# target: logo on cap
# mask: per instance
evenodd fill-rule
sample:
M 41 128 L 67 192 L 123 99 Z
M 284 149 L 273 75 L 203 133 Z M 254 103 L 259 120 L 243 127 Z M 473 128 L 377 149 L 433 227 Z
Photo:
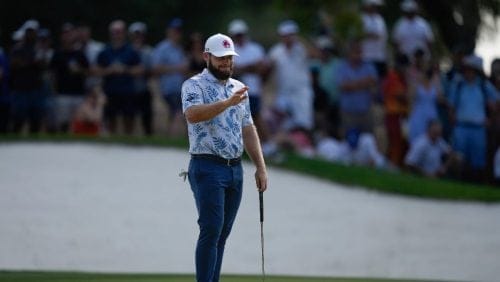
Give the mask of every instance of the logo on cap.
M 224 47 L 225 48 L 230 48 L 231 46 L 231 44 L 226 40 L 225 39 L 222 43 L 222 44 Z

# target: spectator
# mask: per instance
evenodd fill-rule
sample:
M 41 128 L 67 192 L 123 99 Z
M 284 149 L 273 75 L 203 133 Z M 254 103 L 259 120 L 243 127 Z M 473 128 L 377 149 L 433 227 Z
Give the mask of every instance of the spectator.
M 451 61 L 452 65 L 450 67 L 446 72 L 444 76 L 444 89 L 445 93 L 449 93 L 449 89 L 453 83 L 454 83 L 460 78 L 462 71 L 462 67 L 463 59 L 466 54 L 465 46 L 463 44 L 459 44 L 454 47 L 451 51 Z
M 78 135 L 97 136 L 101 133 L 104 108 L 106 101 L 105 95 L 102 93 L 102 89 L 98 86 L 94 86 L 85 97 L 82 103 L 78 107 L 72 119 L 71 130 L 72 133 Z
M 406 79 L 406 69 L 408 66 L 408 60 L 406 56 L 401 55 L 396 58 L 396 60 L 394 68 L 390 69 L 382 84 L 382 91 L 385 110 L 385 122 L 388 144 L 387 154 L 390 161 L 398 166 L 402 165 L 407 142 L 404 139 L 402 129 L 402 121 L 408 116 L 408 87 Z
M 457 44 L 451 51 L 451 60 L 452 64 L 451 66 L 442 77 L 442 81 L 444 93 L 445 97 L 450 91 L 450 87 L 459 80 L 462 72 L 462 63 L 463 59 L 466 54 L 465 44 Z M 450 118 L 449 113 L 448 105 L 445 100 L 443 103 L 438 101 L 438 108 L 439 120 L 441 121 L 443 129 L 443 137 L 445 141 L 450 142 L 452 131 L 452 125 L 449 119 Z
M 415 85 L 421 82 L 424 77 L 426 71 L 429 67 L 429 62 L 430 61 L 426 60 L 424 51 L 421 49 L 417 49 L 414 53 L 412 57 L 408 57 L 410 60 L 410 65 L 407 70 L 407 81 L 409 85 Z M 407 55 L 401 54 L 405 57 Z
M 438 72 L 437 67 L 428 67 L 423 76 L 412 85 L 410 85 L 410 91 L 409 95 L 411 100 L 412 105 L 408 121 L 408 138 L 411 145 L 421 134 L 426 133 L 427 124 L 432 120 L 438 119 L 437 104 L 438 99 L 444 99 L 441 87 L 440 78 Z
M 488 148 L 487 152 L 488 158 L 488 164 L 492 164 L 495 151 L 500 147 L 500 99 L 497 99 L 494 111 L 489 111 L 489 124 L 487 133 L 488 137 Z M 500 93 L 500 58 L 497 58 L 492 61 L 490 69 L 490 81 L 497 91 L 497 93 Z
M 134 22 L 129 27 L 129 33 L 131 44 L 135 51 L 139 53 L 143 72 L 135 78 L 135 91 L 138 98 L 143 133 L 148 136 L 153 135 L 153 122 L 152 99 L 152 94 L 149 88 L 149 80 L 152 70 L 152 47 L 146 44 L 146 39 L 147 27 L 145 23 L 141 22 Z
M 188 64 L 188 76 L 192 76 L 201 72 L 206 67 L 206 63 L 203 58 L 204 46 L 204 40 L 202 34 L 198 32 L 194 32 L 189 36 L 189 40 L 187 48 Z
M 97 64 L 97 58 L 100 52 L 105 48 L 105 44 L 101 42 L 97 41 L 92 38 L 92 30 L 90 26 L 86 24 L 78 25 L 77 32 L 80 47 L 85 54 L 89 63 L 89 64 L 93 65 Z
M 56 105 L 55 109 L 57 130 L 61 132 L 69 132 L 71 121 L 76 109 L 83 101 L 85 93 L 85 81 L 89 66 L 86 56 L 81 49 L 77 49 L 77 36 L 75 28 L 71 23 L 66 23 L 62 25 L 60 39 L 60 48 L 55 52 L 50 65 L 53 74 L 54 84 L 56 93 Z
M 283 125 L 286 130 L 296 127 L 300 127 L 310 131 L 314 126 L 313 115 L 313 93 L 309 70 L 308 54 L 306 48 L 299 40 L 297 36 L 299 29 L 298 25 L 292 20 L 286 20 L 279 24 L 277 31 L 280 37 L 281 42 L 273 46 L 269 52 L 270 68 L 276 72 L 277 94 L 275 104 L 276 110 L 287 117 Z
M 101 84 L 101 79 L 96 73 L 97 62 L 97 58 L 99 54 L 104 48 L 105 44 L 92 39 L 92 31 L 90 26 L 86 24 L 81 24 L 77 29 L 78 38 L 80 47 L 79 47 L 84 53 L 90 66 L 89 70 L 89 74 L 84 85 L 88 88 Z
M 45 99 L 44 112 L 44 120 L 43 120 L 45 128 L 48 132 L 56 132 L 57 122 L 57 106 L 52 79 L 50 67 L 50 64 L 55 53 L 52 44 L 51 31 L 45 28 L 40 28 L 37 32 L 37 56 L 42 61 L 42 95 Z
M 465 170 L 466 174 L 464 175 L 466 179 L 476 181 L 485 181 L 486 156 L 487 150 L 486 127 L 488 123 L 488 111 L 494 112 L 494 104 L 498 99 L 498 93 L 492 84 L 483 77 L 483 59 L 475 55 L 469 55 L 463 59 L 463 78 L 453 85 L 448 96 L 451 109 L 452 120 L 455 124 L 453 132 L 453 145 L 455 150 L 463 154 L 465 163 L 470 169 Z
M 188 62 L 183 50 L 182 41 L 182 33 L 183 21 L 178 18 L 174 18 L 169 23 L 166 30 L 166 38 L 157 45 L 153 53 L 153 73 L 159 77 L 160 81 L 160 91 L 167 104 L 169 109 L 168 132 L 169 136 L 180 136 L 185 129 L 185 124 L 181 109 L 181 88 L 188 66 Z
M 115 20 L 109 24 L 110 42 L 98 56 L 97 61 L 97 74 L 103 77 L 103 85 L 105 93 L 107 97 L 107 103 L 105 109 L 105 120 L 109 130 L 112 134 L 117 132 L 117 118 L 121 116 L 123 119 L 124 129 L 126 134 L 131 134 L 133 130 L 134 118 L 138 110 L 137 98 L 134 92 L 134 78 L 142 74 L 143 70 L 140 64 L 140 56 L 128 43 L 126 37 L 126 25 L 124 21 L 120 20 Z
M 38 30 L 37 35 L 37 57 L 41 58 L 44 64 L 48 67 L 52 59 L 54 54 L 54 50 L 52 47 L 52 41 L 51 34 L 50 30 L 49 30 L 45 28 L 42 28 Z
M 10 70 L 11 88 L 13 100 L 12 108 L 13 116 L 13 131 L 19 134 L 22 130 L 24 124 L 27 120 L 30 133 L 38 133 L 41 129 L 42 122 L 45 112 L 45 104 L 46 100 L 43 89 L 43 76 L 44 64 L 43 57 L 39 56 L 36 45 L 37 41 L 37 32 L 39 28 L 39 23 L 35 20 L 28 20 L 21 28 L 24 35 L 23 40 L 13 47 L 10 54 Z
M 284 160 L 284 155 L 281 153 L 284 151 L 290 151 L 307 158 L 311 158 L 315 155 L 315 151 L 311 133 L 310 131 L 303 128 L 297 127 L 286 131 L 284 130 L 278 132 L 272 136 L 272 139 L 268 140 L 264 146 L 263 144 L 263 153 L 265 157 L 275 162 L 280 163 Z
M 405 163 L 411 171 L 427 177 L 432 177 L 432 178 L 445 176 L 452 165 L 459 159 L 452 151 L 450 146 L 446 143 L 442 137 L 442 128 L 440 123 L 436 120 L 431 120 L 428 123 L 426 132 L 419 136 L 413 144 L 411 144 L 410 149 L 405 158 Z
M 330 38 L 326 36 L 322 36 L 316 39 L 316 47 L 319 51 L 319 60 L 315 61 L 313 67 L 313 73 L 317 73 L 315 89 L 315 109 L 324 108 L 326 112 L 324 117 L 318 120 L 317 121 L 317 127 L 328 131 L 328 133 L 338 137 L 339 133 L 340 120 L 339 109 L 339 93 L 338 86 L 336 82 L 337 69 L 340 61 L 338 57 L 338 52 Z M 325 94 L 324 100 L 322 99 L 318 99 L 318 92 L 321 92 Z
M 362 5 L 362 12 L 361 16 L 363 24 L 364 34 L 364 38 L 362 42 L 362 52 L 364 61 L 372 63 L 377 70 L 378 76 L 381 80 L 385 76 L 387 69 L 387 58 L 386 54 L 387 46 L 387 30 L 385 22 L 378 10 L 378 6 L 382 5 L 382 0 L 363 0 Z
M 416 50 L 420 49 L 424 51 L 425 58 L 429 59 L 431 54 L 431 46 L 434 40 L 434 35 L 428 22 L 423 18 L 418 15 L 418 4 L 413 0 L 405 0 L 401 2 L 401 8 L 403 15 L 395 24 L 392 36 L 397 52 L 404 54 L 410 58 L 412 57 Z
M 234 19 L 229 25 L 228 31 L 235 44 L 235 49 L 239 56 L 234 56 L 234 75 L 249 88 L 249 99 L 252 116 L 260 137 L 266 139 L 267 137 L 266 131 L 263 127 L 263 122 L 260 114 L 262 103 L 262 77 L 265 71 L 265 55 L 264 48 L 259 44 L 249 38 L 248 33 L 249 30 L 246 22 L 240 19 Z
M 346 52 L 346 57 L 338 66 L 336 77 L 340 92 L 340 102 L 341 124 L 343 130 L 347 132 L 350 129 L 357 128 L 364 132 L 373 132 L 373 126 L 371 110 L 373 97 L 378 88 L 377 77 L 376 71 L 372 64 L 364 62 L 362 59 L 361 46 L 359 41 L 353 40 L 347 45 Z
M 9 132 L 10 116 L 11 98 L 8 87 L 9 75 L 8 63 L 7 58 L 4 53 L 3 49 L 0 46 L 0 134 Z
M 373 134 L 366 132 L 362 132 L 356 128 L 352 128 L 347 131 L 343 141 L 337 141 L 336 139 L 329 137 L 323 138 L 318 142 L 317 149 L 317 153 L 320 157 L 333 162 L 337 162 L 346 165 L 370 166 L 383 169 L 391 167 L 383 156 L 378 150 Z

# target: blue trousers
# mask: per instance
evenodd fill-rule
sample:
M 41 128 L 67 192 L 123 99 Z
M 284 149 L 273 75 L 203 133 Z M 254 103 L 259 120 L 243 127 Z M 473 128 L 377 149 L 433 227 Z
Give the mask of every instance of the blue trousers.
M 199 237 L 197 242 L 195 259 L 196 263 L 196 278 L 198 282 L 218 282 L 219 280 L 225 244 L 230 232 L 238 211 L 242 196 L 243 172 L 241 163 L 230 166 L 213 160 L 208 159 L 192 158 L 189 165 L 189 171 L 188 175 L 191 188 L 193 192 L 198 212 Z
M 467 126 L 457 125 L 454 129 L 454 140 L 453 138 L 454 146 L 454 150 L 461 152 L 464 156 L 467 163 L 474 169 L 484 169 L 486 166 L 487 142 L 486 133 L 486 128 L 482 126 Z

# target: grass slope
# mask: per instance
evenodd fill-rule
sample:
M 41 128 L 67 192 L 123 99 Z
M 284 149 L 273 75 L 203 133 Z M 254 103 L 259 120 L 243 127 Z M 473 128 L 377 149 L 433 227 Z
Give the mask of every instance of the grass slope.
M 107 274 L 85 273 L 55 272 L 0 272 L 0 281 L 17 282 L 191 282 L 195 280 L 193 275 L 171 275 L 149 274 Z M 363 281 L 370 282 L 424 282 L 424 280 L 404 280 L 382 279 L 360 278 L 327 278 L 272 276 L 268 276 L 265 281 L 272 282 L 359 282 Z M 262 281 L 261 276 L 243 276 L 227 275 L 222 277 L 221 281 L 232 282 L 251 282 Z
M 281 168 L 352 186 L 360 186 L 377 191 L 424 198 L 446 200 L 475 201 L 490 203 L 500 203 L 500 189 L 490 186 L 469 184 L 456 181 L 435 179 L 428 179 L 405 173 L 386 172 L 371 168 L 341 165 L 316 159 L 306 159 L 293 154 L 287 154 L 285 162 L 278 164 L 270 164 Z M 134 146 L 173 147 L 182 149 L 187 151 L 188 144 L 186 139 L 169 139 L 162 137 L 103 137 L 99 138 L 91 137 L 78 137 L 66 135 L 41 135 L 22 137 L 16 135 L 0 136 L 0 142 L 86 142 L 104 144 L 120 144 Z

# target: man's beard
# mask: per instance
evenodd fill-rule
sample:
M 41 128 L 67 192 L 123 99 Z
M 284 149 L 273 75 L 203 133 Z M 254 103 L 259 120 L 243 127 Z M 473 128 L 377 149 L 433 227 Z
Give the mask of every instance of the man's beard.
M 222 71 L 219 70 L 212 65 L 210 61 L 209 61 L 207 65 L 208 69 L 213 76 L 219 80 L 226 80 L 230 78 L 233 72 L 231 66 L 231 70 L 226 72 Z

